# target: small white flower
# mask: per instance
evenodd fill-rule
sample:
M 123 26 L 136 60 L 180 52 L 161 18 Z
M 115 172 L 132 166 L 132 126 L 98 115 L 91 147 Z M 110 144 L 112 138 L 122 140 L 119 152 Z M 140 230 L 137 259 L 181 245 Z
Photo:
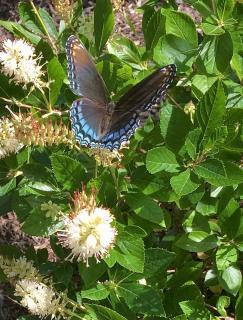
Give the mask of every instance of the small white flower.
M 110 213 L 109 210 L 101 208 L 96 207 L 90 212 L 86 209 L 81 209 L 79 213 L 74 217 L 69 217 L 65 218 L 64 223 L 65 227 L 63 231 L 59 234 L 62 242 L 65 246 L 71 249 L 71 255 L 70 253 L 71 261 L 75 256 L 79 262 L 81 260 L 88 262 L 88 258 L 94 256 L 98 262 L 99 258 L 103 258 L 107 254 L 114 243 L 116 234 L 117 234 L 116 229 L 112 225 L 113 218 Z
M 21 39 L 12 41 L 8 39 L 4 41 L 3 46 L 4 51 L 0 51 L 0 60 L 4 74 L 12 78 L 13 81 L 17 83 L 26 85 L 29 83 L 33 83 L 37 87 L 42 87 L 45 83 L 40 79 L 43 73 L 39 64 L 40 55 L 38 58 L 35 54 L 34 48 L 29 44 Z
M 32 280 L 26 279 L 22 279 L 17 282 L 15 288 L 15 295 L 21 298 L 20 303 L 29 310 L 31 314 L 36 315 L 43 317 L 51 316 L 52 318 L 56 317 L 61 310 L 62 310 L 61 305 L 61 296 L 57 297 L 55 291 L 50 287 L 43 283 Z

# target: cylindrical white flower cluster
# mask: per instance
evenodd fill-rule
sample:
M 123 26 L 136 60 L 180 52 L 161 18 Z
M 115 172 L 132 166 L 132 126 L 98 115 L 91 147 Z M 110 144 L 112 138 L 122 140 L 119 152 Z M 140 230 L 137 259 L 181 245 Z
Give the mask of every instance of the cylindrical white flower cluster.
M 1 120 L 0 118 L 0 159 L 4 158 L 10 154 L 15 153 L 22 147 L 22 144 L 16 139 L 15 132 L 13 124 L 10 120 L 6 118 L 2 118 Z
M 37 57 L 34 50 L 34 47 L 29 44 L 21 39 L 12 41 L 8 39 L 3 42 L 3 49 L 5 50 L 0 52 L 0 61 L 2 65 L 2 70 L 4 74 L 10 77 L 15 83 L 27 85 L 28 83 L 32 83 L 37 87 L 42 87 L 44 83 L 40 79 L 43 74 L 41 65 L 39 65 L 39 61 L 40 57 Z
M 60 317 L 65 318 L 66 312 L 67 311 L 66 306 L 69 302 L 65 293 L 57 293 L 54 288 L 50 279 L 45 278 L 41 276 L 36 268 L 34 267 L 32 262 L 27 260 L 24 256 L 17 259 L 14 258 L 10 259 L 0 256 L 0 267 L 9 280 L 11 284 L 15 286 L 15 296 L 19 298 L 21 305 L 27 308 L 31 314 L 40 316 L 44 318 L 48 316 L 52 318 L 59 319 Z
M 42 317 L 46 317 L 51 315 L 52 317 L 56 317 L 57 313 L 60 308 L 61 304 L 61 296 L 58 297 L 52 288 L 43 283 L 35 282 L 37 281 L 26 279 L 22 279 L 24 280 L 20 280 L 16 283 L 15 290 L 15 296 L 21 297 L 21 304 L 29 310 L 32 315 L 38 315 Z

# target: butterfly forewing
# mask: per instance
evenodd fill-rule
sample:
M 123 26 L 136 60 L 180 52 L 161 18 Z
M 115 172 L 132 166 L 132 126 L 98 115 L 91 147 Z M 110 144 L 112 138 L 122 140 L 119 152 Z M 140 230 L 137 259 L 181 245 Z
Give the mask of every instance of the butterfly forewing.
M 76 36 L 70 36 L 67 41 L 66 45 L 66 49 L 68 66 L 68 76 L 70 84 L 71 89 L 76 95 L 83 96 L 98 103 L 101 107 L 105 107 L 107 104 L 107 90 L 102 78 L 97 71 L 95 65 L 90 56 L 88 52 L 84 46 Z
M 168 65 L 163 68 L 157 70 L 147 77 L 140 82 L 127 92 L 117 103 L 112 117 L 110 131 L 113 131 L 123 127 L 125 128 L 127 124 L 131 124 L 131 128 L 134 132 L 141 123 L 145 119 L 151 114 L 156 112 L 160 103 L 165 97 L 167 90 L 173 81 L 175 77 L 176 73 L 176 68 L 174 64 Z

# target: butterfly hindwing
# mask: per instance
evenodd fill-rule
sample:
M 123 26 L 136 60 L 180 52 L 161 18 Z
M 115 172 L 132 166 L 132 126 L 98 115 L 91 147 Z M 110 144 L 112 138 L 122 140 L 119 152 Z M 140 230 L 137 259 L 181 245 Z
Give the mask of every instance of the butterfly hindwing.
M 73 130 L 76 138 L 81 145 L 89 146 L 93 146 L 97 145 L 103 136 L 104 128 L 105 123 L 104 122 L 105 117 L 109 117 L 104 114 L 103 108 L 99 108 L 96 103 L 86 98 L 81 98 L 74 101 L 70 110 L 70 117 Z

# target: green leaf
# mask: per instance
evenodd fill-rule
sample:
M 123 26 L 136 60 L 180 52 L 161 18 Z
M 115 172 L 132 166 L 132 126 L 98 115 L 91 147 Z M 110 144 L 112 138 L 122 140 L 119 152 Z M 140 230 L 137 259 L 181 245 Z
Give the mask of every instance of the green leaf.
M 187 41 L 195 47 L 197 47 L 197 43 L 198 41 L 197 36 L 196 27 L 191 17 L 188 15 L 184 13 L 176 11 L 168 10 L 163 10 L 163 14 L 167 15 L 166 16 L 166 34 L 171 34 L 181 38 Z
M 232 67 L 236 73 L 239 79 L 243 79 L 243 69 L 242 56 L 241 52 L 243 44 L 243 35 L 240 33 L 236 31 L 237 32 L 232 32 L 230 33 L 233 43 L 233 55 L 231 63 L 232 63 Z
M 161 133 L 165 141 L 167 147 L 174 152 L 178 154 L 181 148 L 184 148 L 186 137 L 188 133 L 192 128 L 192 124 L 188 116 L 184 112 L 184 111 L 171 105 L 167 105 L 162 108 L 160 115 L 160 125 Z
M 54 22 L 52 18 L 45 9 L 41 8 L 39 8 L 39 14 L 48 33 L 52 38 L 57 39 L 58 37 L 58 33 Z
M 23 37 L 31 42 L 36 46 L 41 39 L 41 37 L 40 36 L 31 32 L 27 30 L 19 24 L 20 23 L 15 22 L 0 20 L 0 26 L 1 26 L 10 32 L 17 36 L 22 37 Z
M 45 212 L 41 210 L 41 209 L 38 205 L 38 207 L 33 209 L 30 214 L 26 219 L 21 229 L 27 234 L 34 236 L 46 236 L 54 234 L 57 230 L 60 230 L 61 225 L 54 221 L 49 217 L 46 217 Z
M 144 314 L 148 315 L 152 315 L 165 316 L 164 308 L 163 307 L 160 296 L 158 291 L 151 287 L 134 283 L 121 283 L 116 289 L 117 294 L 124 299 L 130 309 L 135 312 Z
M 196 177 L 191 171 L 192 170 L 188 169 L 185 171 L 180 173 L 176 176 L 174 176 L 170 179 L 170 183 L 172 187 L 172 188 L 180 197 L 184 195 L 189 194 L 196 190 L 199 186 L 199 181 Z
M 97 0 L 96 3 L 94 14 L 94 29 L 95 43 L 97 55 L 100 55 L 113 29 L 114 25 L 114 15 L 112 9 L 112 5 L 110 1 L 111 0 Z
M 242 276 L 241 271 L 237 268 L 233 266 L 229 266 L 229 267 L 223 270 L 221 275 L 219 279 L 221 284 L 226 291 L 235 296 L 238 292 L 241 286 L 242 280 Z
M 165 221 L 164 212 L 156 202 L 150 197 L 143 194 L 137 193 L 133 194 L 128 194 L 125 199 L 130 208 L 140 217 L 144 219 L 159 225 L 162 227 L 165 227 Z
M 142 66 L 141 57 L 137 47 L 130 39 L 126 38 L 120 38 L 122 37 L 118 38 L 115 38 L 110 41 L 107 45 L 108 51 L 113 54 L 132 67 L 136 69 L 141 70 L 145 68 Z
M 96 287 L 86 290 L 81 291 L 82 298 L 90 299 L 91 300 L 96 301 L 106 299 L 109 295 L 110 292 L 109 291 L 106 286 L 105 287 L 102 283 L 98 283 Z
M 177 241 L 175 245 L 185 250 L 193 252 L 204 252 L 212 249 L 218 246 L 217 245 L 218 240 L 216 236 L 214 235 L 210 235 L 207 233 L 203 231 L 194 231 L 187 234 L 182 235 Z
M 201 130 L 198 128 L 196 128 L 188 133 L 185 143 L 185 146 L 188 154 L 193 160 L 196 158 L 198 151 L 198 146 L 200 139 L 201 134 Z
M 82 184 L 82 182 L 86 180 L 84 167 L 82 166 L 80 162 L 69 157 L 64 155 L 55 154 L 51 156 L 51 160 L 53 171 L 55 175 L 57 182 L 61 184 L 66 190 L 73 191 L 73 190 L 81 188 Z
M 205 216 L 213 215 L 217 212 L 216 205 L 216 199 L 214 198 L 212 198 L 207 195 L 206 195 L 201 199 L 202 200 L 198 202 L 196 206 L 196 211 L 200 213 Z
M 205 217 L 197 212 L 193 210 L 192 212 L 188 212 L 183 223 L 183 227 L 186 232 L 199 231 L 204 231 L 208 233 L 210 233 L 211 232 L 210 225 L 209 225 L 207 217 Z
M 236 248 L 231 246 L 232 245 L 228 245 L 224 244 L 226 245 L 221 245 L 218 249 L 216 253 L 216 261 L 217 269 L 220 271 L 224 270 L 233 264 L 236 263 L 238 256 Z
M 185 315 L 187 316 L 189 320 L 199 319 L 202 320 L 207 320 L 212 319 L 209 310 L 207 310 L 204 304 L 196 300 L 192 300 L 190 301 L 183 301 L 179 303 L 180 306 Z
M 205 179 L 205 180 L 213 185 L 218 186 L 231 186 L 235 184 L 239 184 L 243 182 L 243 170 L 233 163 L 229 162 L 223 162 L 222 160 L 214 159 L 209 159 L 197 165 L 194 169 L 196 174 L 200 177 Z
M 113 254 L 114 254 L 118 263 L 125 268 L 131 271 L 139 273 L 142 273 L 144 269 L 144 258 L 145 260 L 144 245 L 143 240 L 138 236 L 134 235 L 132 231 L 128 228 L 123 231 L 123 232 L 119 234 L 116 240 L 117 247 L 113 250 Z
M 233 53 L 233 45 L 231 37 L 229 33 L 227 32 L 225 32 L 225 33 L 216 38 L 215 52 L 215 56 L 216 66 L 218 70 L 222 73 L 227 72 L 225 71 L 229 68 L 231 59 L 232 59 Z M 222 55 L 222 50 L 224 53 L 224 55 Z
M 127 320 L 127 319 L 115 311 L 112 311 L 114 310 L 108 308 L 101 305 L 91 304 L 84 304 L 85 308 L 87 308 L 88 314 L 90 314 L 92 318 L 89 320 Z
M 53 106 L 54 106 L 60 93 L 61 88 L 63 84 L 63 80 L 65 79 L 66 75 L 64 71 L 62 66 L 58 60 L 57 57 L 53 57 L 48 63 L 48 79 L 50 83 L 49 88 L 49 101 L 52 107 Z
M 222 317 L 223 316 L 226 317 L 227 315 L 227 311 L 224 309 L 227 308 L 230 306 L 230 297 L 226 296 L 220 296 L 218 299 L 216 306 L 218 311 Z
M 231 15 L 233 11 L 235 5 L 235 1 L 233 0 L 218 0 L 217 3 L 217 13 L 218 17 L 221 21 L 222 22 L 229 18 Z
M 201 100 L 205 94 L 217 80 L 218 78 L 215 76 L 210 76 L 198 74 L 196 74 L 192 79 L 192 91 L 195 97 L 199 100 Z
M 202 136 L 201 145 L 204 147 L 209 140 L 211 135 L 215 132 L 215 129 L 221 126 L 225 112 L 226 97 L 224 91 L 223 87 L 220 81 L 219 81 L 214 84 L 204 96 L 199 105 L 196 112 L 196 116 L 202 131 Z
M 37 34 L 41 35 L 42 33 L 41 27 L 40 27 L 38 19 L 34 12 L 32 7 L 30 3 L 24 2 L 20 2 L 18 6 L 19 11 L 19 15 L 21 19 L 24 26 L 34 33 Z
M 159 11 L 153 11 L 153 12 L 146 23 L 143 20 L 143 26 L 144 38 L 146 46 L 146 48 L 148 51 L 153 49 L 155 47 L 158 42 L 159 38 L 163 35 L 164 31 L 164 18 L 161 13 L 160 9 Z
M 243 288 L 241 288 L 240 291 L 239 295 L 236 301 L 235 314 L 236 317 L 235 320 L 241 320 L 243 316 Z
M 173 274 L 171 278 L 169 279 L 167 283 L 168 287 L 172 287 L 179 288 L 183 285 L 189 281 L 197 281 L 201 276 L 203 269 L 203 264 L 200 262 L 189 261 L 191 262 L 185 262 L 185 263 L 182 267 L 178 268 L 177 272 Z M 185 297 L 188 298 L 190 297 Z
M 90 258 L 89 261 L 89 267 L 86 266 L 86 264 L 80 262 L 78 266 L 79 268 L 79 273 L 86 288 L 90 288 L 96 285 L 97 285 L 97 281 L 102 277 L 107 270 L 108 268 L 106 264 L 103 260 L 98 263 L 97 262 L 95 259 Z
M 0 197 L 2 197 L 11 191 L 16 188 L 16 179 L 14 178 L 15 179 L 11 179 L 9 182 L 2 186 L 0 186 Z
M 219 23 L 219 22 L 216 17 L 212 15 L 213 16 L 210 16 L 206 19 L 205 20 L 202 24 L 202 29 L 205 34 L 210 35 L 216 35 L 214 36 L 220 35 L 224 33 L 225 33 L 225 31 Z
M 147 248 L 145 252 L 145 258 L 144 275 L 146 278 L 155 275 L 160 272 L 166 271 L 170 264 L 175 260 L 176 256 L 174 252 L 171 252 L 166 250 L 162 248 Z
M 158 147 L 148 151 L 146 159 L 146 167 L 148 171 L 152 174 L 154 174 L 161 171 L 172 172 L 178 172 L 179 170 L 179 165 L 177 161 L 174 153 L 165 147 Z

